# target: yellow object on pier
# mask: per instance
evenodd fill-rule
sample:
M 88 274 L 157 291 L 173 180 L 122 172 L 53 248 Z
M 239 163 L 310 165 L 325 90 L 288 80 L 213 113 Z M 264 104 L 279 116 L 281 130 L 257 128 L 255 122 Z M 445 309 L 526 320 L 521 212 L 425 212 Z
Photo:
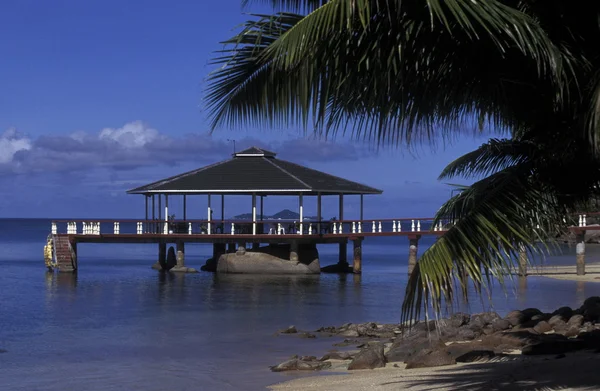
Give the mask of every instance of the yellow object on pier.
M 44 257 L 45 265 L 48 269 L 52 269 L 56 267 L 57 265 L 55 258 L 54 260 L 54 256 L 53 245 L 54 245 L 52 236 L 48 236 L 47 243 L 44 247 Z

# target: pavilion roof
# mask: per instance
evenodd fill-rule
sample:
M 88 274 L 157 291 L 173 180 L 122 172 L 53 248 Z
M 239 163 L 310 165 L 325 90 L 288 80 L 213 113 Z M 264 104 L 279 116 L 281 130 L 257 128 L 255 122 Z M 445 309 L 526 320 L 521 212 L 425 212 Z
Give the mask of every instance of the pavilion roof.
M 277 159 L 275 153 L 256 147 L 252 147 L 245 150 L 235 153 L 231 159 L 214 164 L 164 179 L 127 191 L 128 194 L 247 194 L 268 195 L 303 194 L 307 195 L 358 194 L 382 194 L 381 190 L 302 166 L 288 161 Z

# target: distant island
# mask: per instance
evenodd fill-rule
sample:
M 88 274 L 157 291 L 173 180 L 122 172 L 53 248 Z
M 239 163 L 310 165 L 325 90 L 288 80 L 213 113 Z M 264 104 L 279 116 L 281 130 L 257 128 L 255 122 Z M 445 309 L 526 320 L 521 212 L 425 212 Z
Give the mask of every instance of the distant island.
M 288 209 L 285 209 L 271 216 L 265 215 L 263 217 L 264 220 L 299 220 L 300 218 L 299 213 L 292 211 Z M 234 220 L 252 220 L 252 213 L 245 213 L 238 215 L 234 216 Z M 317 216 L 304 216 L 304 220 L 317 220 Z M 257 214 L 257 219 L 259 219 L 261 215 Z

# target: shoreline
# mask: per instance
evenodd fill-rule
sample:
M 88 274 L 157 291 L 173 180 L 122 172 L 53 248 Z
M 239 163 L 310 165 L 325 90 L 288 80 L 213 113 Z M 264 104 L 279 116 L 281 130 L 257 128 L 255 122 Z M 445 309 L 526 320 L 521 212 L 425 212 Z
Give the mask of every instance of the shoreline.
M 403 364 L 396 367 L 390 363 L 384 368 L 351 371 L 333 367 L 327 371 L 333 373 L 300 378 L 274 384 L 267 388 L 271 391 L 313 391 L 321 390 L 336 391 L 359 390 L 390 390 L 409 389 L 417 391 L 434 390 L 481 390 L 485 389 L 494 390 L 532 389 L 559 390 L 586 390 L 595 389 L 600 378 L 597 374 L 597 353 L 582 351 L 567 354 L 563 356 L 522 356 L 518 355 L 502 361 L 467 363 L 461 363 L 451 366 L 411 369 L 405 369 Z
M 590 296 L 579 308 L 561 307 L 552 312 L 543 312 L 536 308 L 513 310 L 503 318 L 494 312 L 472 314 L 458 313 L 437 321 L 418 322 L 409 330 L 404 330 L 400 324 L 379 324 L 372 322 L 360 324 L 347 323 L 341 326 L 322 327 L 314 332 L 347 338 L 341 343 L 335 343 L 334 347 L 353 347 L 360 350 L 330 350 L 320 358 L 313 356 L 294 356 L 270 369 L 275 372 L 292 371 L 304 371 L 305 376 L 269 385 L 268 390 L 302 391 L 307 390 L 386 390 L 409 389 L 418 391 L 433 390 L 510 390 L 514 389 L 577 390 L 594 389 L 600 380 L 596 362 L 600 351 L 600 296 Z M 280 330 L 279 334 L 300 334 L 293 325 L 286 329 Z

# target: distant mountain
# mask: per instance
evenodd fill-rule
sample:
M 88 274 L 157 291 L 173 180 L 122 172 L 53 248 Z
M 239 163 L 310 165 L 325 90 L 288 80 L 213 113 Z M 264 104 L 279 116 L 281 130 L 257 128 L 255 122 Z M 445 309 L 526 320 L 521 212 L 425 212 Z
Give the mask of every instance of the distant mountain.
M 299 213 L 292 211 L 288 209 L 285 209 L 271 216 L 263 216 L 263 220 L 299 220 Z M 234 216 L 235 220 L 252 220 L 252 213 L 245 213 L 238 215 Z M 304 220 L 316 220 L 316 216 L 304 216 Z M 257 219 L 259 219 L 261 215 L 257 214 Z

